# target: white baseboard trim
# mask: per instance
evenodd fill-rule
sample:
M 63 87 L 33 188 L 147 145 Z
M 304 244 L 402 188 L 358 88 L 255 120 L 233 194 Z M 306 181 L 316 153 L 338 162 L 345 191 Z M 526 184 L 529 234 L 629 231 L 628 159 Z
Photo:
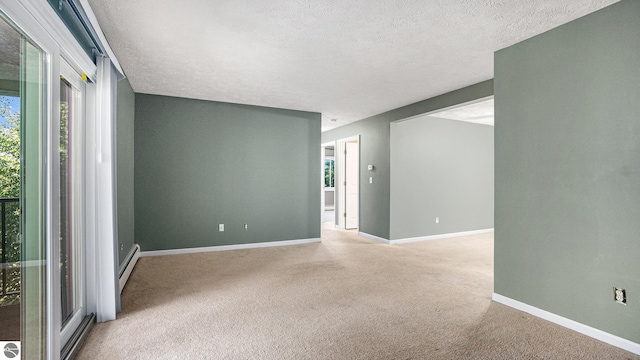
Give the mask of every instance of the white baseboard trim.
M 305 244 L 309 243 L 320 242 L 322 238 L 309 238 L 307 239 L 289 240 L 254 243 L 231 245 L 226 245 L 205 247 L 201 247 L 177 249 L 163 250 L 145 251 L 141 252 L 141 257 L 173 255 L 194 253 L 207 252 L 224 251 L 244 249 L 259 248 L 294 245 Z
M 373 235 L 362 232 L 358 232 L 358 235 L 363 237 L 366 238 L 384 243 L 385 244 L 390 244 L 390 240 L 386 239 Z
M 492 227 L 491 229 L 485 229 L 452 233 L 434 235 L 417 237 L 398 239 L 390 240 L 390 244 L 398 244 L 415 242 L 433 240 L 448 238 L 456 237 L 473 235 L 491 232 L 495 231 Z
M 578 322 L 563 317 L 521 302 L 493 292 L 492 299 L 497 302 L 551 322 L 575 331 L 617 347 L 638 355 L 640 355 L 640 344 L 628 340 Z
M 122 293 L 124 287 L 130 276 L 132 271 L 141 255 L 140 247 L 137 243 L 132 248 L 127 257 L 128 260 L 124 269 L 121 273 L 119 277 L 119 285 L 120 293 Z

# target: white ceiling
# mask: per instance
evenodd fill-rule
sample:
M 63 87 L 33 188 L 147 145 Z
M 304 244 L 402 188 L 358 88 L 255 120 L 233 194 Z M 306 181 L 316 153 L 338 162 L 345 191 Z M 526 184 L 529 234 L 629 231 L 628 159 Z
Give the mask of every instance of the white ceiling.
M 435 117 L 445 119 L 455 120 L 468 122 L 485 125 L 494 125 L 494 98 L 489 98 L 491 99 L 484 100 L 447 109 L 429 114 L 430 117 Z
M 136 92 L 321 112 L 325 130 L 492 78 L 493 74 L 493 52 L 538 34 L 616 2 L 616 0 L 268 0 L 213 1 L 209 0 L 172 1 L 142 0 L 88 0 L 112 48 Z

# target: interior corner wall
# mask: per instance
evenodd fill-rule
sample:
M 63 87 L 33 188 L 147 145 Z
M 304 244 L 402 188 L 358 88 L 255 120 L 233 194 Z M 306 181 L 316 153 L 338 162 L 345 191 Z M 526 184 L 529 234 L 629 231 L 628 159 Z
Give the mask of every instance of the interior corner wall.
M 423 237 L 427 236 L 489 229 L 493 228 L 494 214 L 494 141 L 493 126 L 437 118 L 429 116 L 422 116 L 412 119 L 391 124 L 391 240 Z M 439 224 L 435 221 L 438 216 Z
M 495 151 L 496 155 L 495 286 L 496 293 L 640 344 L 640 275 L 640 100 L 640 1 L 625 0 L 495 53 Z M 626 288 L 628 304 L 622 305 L 614 301 L 613 287 Z
M 143 251 L 173 249 L 319 238 L 321 223 L 320 204 L 321 178 L 319 162 L 321 157 L 320 138 L 321 114 L 315 113 L 136 93 L 135 144 L 135 223 L 136 241 Z M 224 224 L 224 232 L 218 231 L 218 224 Z
M 117 191 L 116 196 L 117 200 L 118 247 L 119 263 L 122 269 L 129 253 L 133 247 L 135 242 L 134 184 L 134 127 L 135 105 L 135 95 L 127 79 L 118 80 L 117 87 L 116 133 Z
M 322 133 L 322 143 L 339 140 L 353 136 L 360 135 L 360 194 L 359 231 L 385 239 L 390 239 L 390 122 L 400 120 L 493 95 L 493 81 L 492 79 L 402 107 L 355 122 Z M 374 165 L 374 171 L 367 170 L 367 165 Z M 373 183 L 369 184 L 368 177 L 373 177 Z

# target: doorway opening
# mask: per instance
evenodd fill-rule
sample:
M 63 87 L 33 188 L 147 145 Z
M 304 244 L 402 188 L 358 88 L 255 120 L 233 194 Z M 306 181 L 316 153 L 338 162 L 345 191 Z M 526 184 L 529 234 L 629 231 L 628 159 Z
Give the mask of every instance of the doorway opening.
M 335 201 L 336 195 L 335 186 L 336 180 L 335 176 L 336 174 L 335 167 L 336 163 L 335 154 L 335 142 L 331 142 L 322 145 L 322 188 L 321 192 L 322 198 L 321 200 L 322 206 L 321 212 L 322 216 L 321 222 L 330 226 L 335 226 Z
M 390 240 L 395 243 L 417 241 L 432 238 L 452 237 L 471 233 L 488 232 L 493 229 L 494 199 L 494 106 L 493 95 L 393 122 L 390 126 Z

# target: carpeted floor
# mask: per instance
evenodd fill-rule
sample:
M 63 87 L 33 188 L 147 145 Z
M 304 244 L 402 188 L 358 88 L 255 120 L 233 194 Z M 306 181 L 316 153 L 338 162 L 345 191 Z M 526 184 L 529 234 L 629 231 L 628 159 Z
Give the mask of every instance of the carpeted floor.
M 640 357 L 548 322 L 491 301 L 493 278 L 493 234 L 479 235 L 399 245 L 387 245 L 361 238 L 354 233 L 324 227 L 322 243 L 293 246 L 142 258 L 136 267 L 122 295 L 122 311 L 117 320 L 95 326 L 79 354 L 78 359 L 640 359 Z

